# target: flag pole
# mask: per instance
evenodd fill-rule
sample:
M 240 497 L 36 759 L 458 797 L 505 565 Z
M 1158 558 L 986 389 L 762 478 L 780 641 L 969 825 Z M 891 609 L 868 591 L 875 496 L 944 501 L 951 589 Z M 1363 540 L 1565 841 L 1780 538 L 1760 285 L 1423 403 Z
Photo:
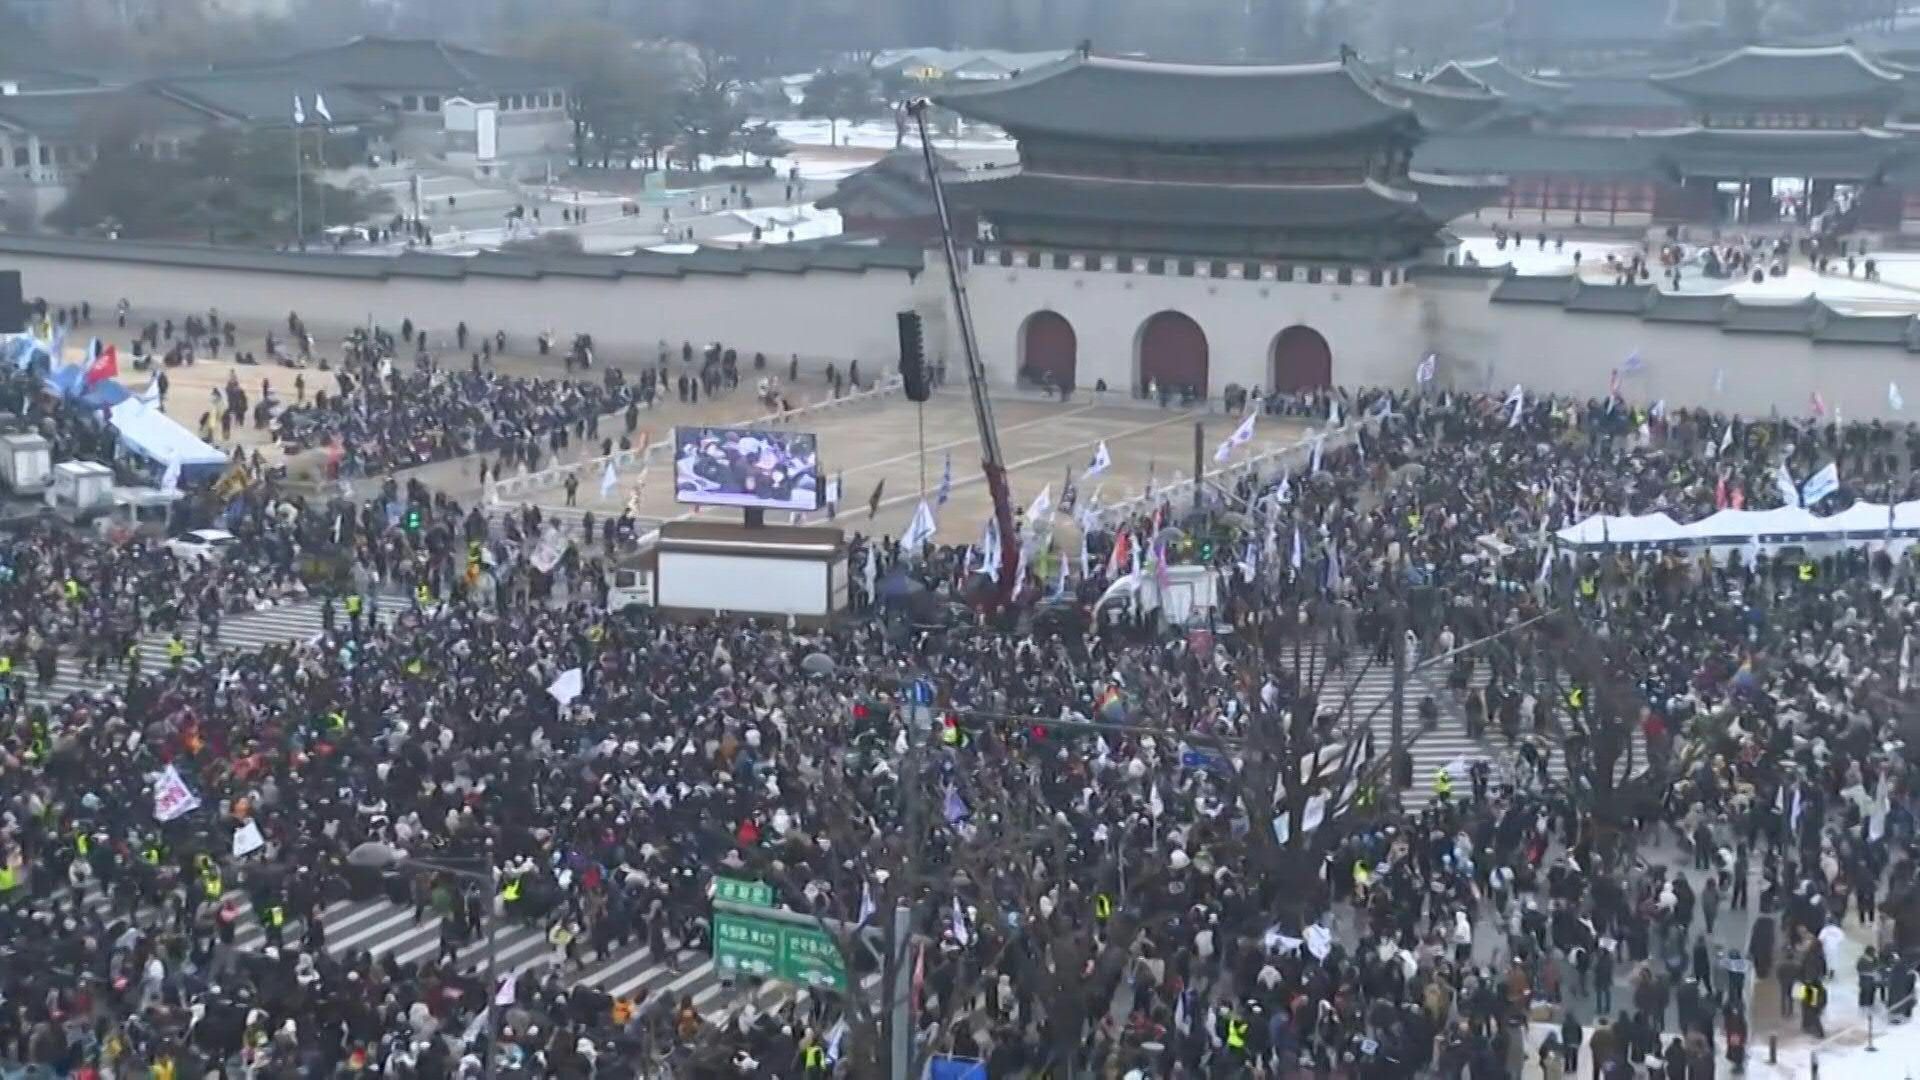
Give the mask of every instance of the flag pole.
M 294 245 L 295 250 L 304 250 L 304 185 L 300 135 L 302 123 L 301 117 L 296 115 L 292 129 L 293 139 L 293 151 L 296 186 L 296 233 Z

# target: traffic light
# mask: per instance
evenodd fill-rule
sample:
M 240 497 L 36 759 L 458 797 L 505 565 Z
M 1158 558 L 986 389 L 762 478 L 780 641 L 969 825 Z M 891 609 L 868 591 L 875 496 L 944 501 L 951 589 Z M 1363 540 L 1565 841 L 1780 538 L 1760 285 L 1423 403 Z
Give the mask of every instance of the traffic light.
M 422 528 L 423 522 L 422 512 L 418 508 L 409 507 L 404 516 L 404 526 L 408 532 L 417 532 Z
M 925 365 L 922 321 L 918 312 L 906 311 L 897 314 L 900 349 L 899 371 L 907 398 L 917 403 L 929 400 L 930 392 Z

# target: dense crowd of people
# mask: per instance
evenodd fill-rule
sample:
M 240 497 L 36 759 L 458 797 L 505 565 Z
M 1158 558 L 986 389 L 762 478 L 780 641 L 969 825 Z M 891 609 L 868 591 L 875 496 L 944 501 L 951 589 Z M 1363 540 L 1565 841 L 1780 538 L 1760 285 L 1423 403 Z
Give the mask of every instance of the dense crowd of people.
M 708 948 L 714 875 L 767 880 L 784 906 L 867 928 L 911 900 L 918 1045 L 1016 1075 L 1256 1076 L 1298 1072 L 1510 1077 L 1520 1070 L 1701 1080 L 1789 1009 L 1815 1031 L 1848 973 L 1894 1007 L 1911 994 L 1917 933 L 1904 732 L 1912 560 L 1875 544 L 1817 558 L 1784 551 L 1714 563 L 1688 550 L 1550 550 L 1540 538 L 1587 514 L 1773 506 L 1781 461 L 1800 477 L 1837 461 L 1840 501 L 1911 494 L 1914 429 L 1646 412 L 1627 403 L 1377 391 L 1259 397 L 1270 414 L 1347 420 L 1312 456 L 1247 475 L 1195 515 L 1163 502 L 1087 529 L 1084 563 L 1068 517 L 1021 523 L 1028 568 L 1003 607 L 978 550 L 855 538 L 852 616 L 817 630 L 607 610 L 608 581 L 629 527 L 561 549 L 533 511 L 496 520 L 415 481 L 352 497 L 299 497 L 266 480 L 193 506 L 240 539 L 223 561 L 188 568 L 154 545 L 110 546 L 43 527 L 0 539 L 5 701 L 0 726 L 0 1058 L 76 1075 L 478 1075 L 490 1059 L 502 1075 L 858 1076 L 886 1050 L 866 1011 L 816 991 L 716 1014 L 665 992 L 618 998 L 572 981 L 585 963 L 636 948 L 675 964 Z M 281 412 L 279 436 L 293 448 L 338 444 L 342 471 L 364 474 L 573 432 L 641 401 L 640 381 L 558 382 L 453 370 L 372 339 L 341 370 L 341 392 Z M 1412 661 L 1416 727 L 1455 722 L 1486 733 L 1486 759 L 1404 792 L 1404 766 L 1347 706 L 1346 675 L 1399 650 Z M 1094 603 L 1139 554 L 1143 566 L 1213 561 L 1224 579 L 1217 628 L 1203 635 Z M 329 904 L 384 895 L 439 923 L 440 949 L 415 961 L 328 946 Z M 324 633 L 255 653 L 220 648 L 220 615 L 294 596 L 323 603 Z M 486 985 L 474 948 L 493 915 L 545 932 L 554 951 L 504 990 Z M 375 868 L 353 857 L 371 847 L 481 868 L 480 877 Z M 101 690 L 45 701 L 28 684 L 61 663 L 101 673 Z M 159 822 L 153 792 L 171 767 L 202 807 Z M 178 626 L 187 656 L 141 657 L 137 631 Z M 937 689 L 935 716 L 918 742 L 905 688 L 923 678 Z M 1252 759 L 1309 766 L 1260 786 Z M 257 826 L 264 849 L 236 861 L 232 835 Z M 577 669 L 580 693 L 558 703 L 548 689 Z

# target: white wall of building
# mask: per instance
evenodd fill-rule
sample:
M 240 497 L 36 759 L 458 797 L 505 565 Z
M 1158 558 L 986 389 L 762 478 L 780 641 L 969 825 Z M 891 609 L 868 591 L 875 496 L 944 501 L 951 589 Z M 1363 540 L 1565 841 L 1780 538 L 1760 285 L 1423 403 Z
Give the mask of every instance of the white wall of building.
M 1011 386 L 1019 369 L 1023 326 L 1035 311 L 1054 310 L 1072 323 L 1077 337 L 1077 387 L 1090 390 L 1099 379 L 1119 393 L 1134 385 L 1138 333 L 1148 318 L 1162 310 L 1180 310 L 1198 323 L 1209 341 L 1209 392 L 1217 397 L 1230 382 L 1246 388 L 1270 386 L 1272 340 L 1289 325 L 1304 324 L 1319 332 L 1331 346 L 1334 382 L 1345 386 L 1408 385 L 1422 356 L 1437 353 L 1439 385 L 1478 390 L 1522 384 L 1536 392 L 1601 398 L 1607 391 L 1610 373 L 1637 351 L 1643 370 L 1622 375 L 1624 392 L 1632 403 L 1700 406 L 1752 415 L 1808 415 L 1814 392 L 1849 419 L 1892 418 L 1886 386 L 1896 382 L 1907 396 L 1920 394 L 1920 356 L 1889 346 L 1818 344 L 1803 335 L 1726 333 L 1713 326 L 1649 322 L 1626 315 L 1570 314 L 1553 305 L 1491 303 L 1492 280 L 1435 278 L 1383 286 L 1188 277 L 988 265 L 969 266 L 968 283 L 982 353 L 994 382 Z
M 1393 379 L 1383 355 L 1410 356 L 1407 369 L 1417 362 L 1423 309 L 1418 292 L 1405 286 L 1293 282 L 1151 275 L 1100 270 L 1054 270 L 989 264 L 969 266 L 968 285 L 980 347 L 994 382 L 1012 386 L 1020 367 L 1025 321 L 1037 311 L 1054 310 L 1073 324 L 1077 341 L 1077 387 L 1090 389 L 1103 379 L 1110 391 L 1125 392 L 1136 384 L 1137 340 L 1145 321 L 1161 310 L 1181 311 L 1198 322 L 1208 341 L 1210 394 L 1217 396 L 1231 382 L 1248 389 L 1270 385 L 1273 340 L 1289 326 L 1303 324 L 1319 332 L 1332 348 L 1334 381 L 1348 386 Z
M 680 278 L 627 277 L 613 280 L 554 276 L 533 280 L 485 277 L 447 280 L 407 277 L 368 279 L 162 265 L 114 260 L 0 253 L 0 266 L 21 271 L 25 294 L 63 306 L 88 300 L 96 311 L 109 311 L 124 296 L 142 317 L 177 317 L 211 307 L 241 323 L 283 324 L 289 311 L 297 311 L 317 333 L 362 325 L 370 318 L 391 328 L 407 318 L 437 338 L 448 338 L 463 319 L 476 334 L 503 330 L 523 344 L 549 328 L 563 341 L 575 333 L 591 333 L 601 352 L 654 355 L 660 342 L 721 342 L 747 356 L 760 351 L 777 361 L 796 353 L 807 359 L 861 360 L 866 371 L 891 370 L 899 354 L 895 312 L 919 306 L 937 315 L 944 286 L 938 274 L 886 270 L 690 274 Z M 929 353 L 936 353 L 945 333 L 929 330 Z

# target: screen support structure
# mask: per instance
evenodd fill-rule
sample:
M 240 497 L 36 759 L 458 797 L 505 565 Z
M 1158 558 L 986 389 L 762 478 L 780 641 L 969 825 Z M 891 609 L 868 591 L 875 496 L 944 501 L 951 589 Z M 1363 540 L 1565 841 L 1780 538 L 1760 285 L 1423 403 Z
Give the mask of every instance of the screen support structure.
M 996 590 L 989 606 L 997 608 L 1010 601 L 1019 584 L 1017 580 L 1019 539 L 1015 531 L 1010 492 L 987 387 L 986 376 L 978 348 L 951 219 L 927 121 L 930 102 L 923 98 L 910 102 L 906 108 L 916 121 L 926 173 L 937 209 L 949 287 L 958 324 L 968 375 L 968 383 L 983 453 L 982 467 L 992 500 L 1000 540 L 1001 560 Z
M 761 507 L 743 507 L 744 527 L 749 528 L 759 528 L 765 525 L 765 510 Z

